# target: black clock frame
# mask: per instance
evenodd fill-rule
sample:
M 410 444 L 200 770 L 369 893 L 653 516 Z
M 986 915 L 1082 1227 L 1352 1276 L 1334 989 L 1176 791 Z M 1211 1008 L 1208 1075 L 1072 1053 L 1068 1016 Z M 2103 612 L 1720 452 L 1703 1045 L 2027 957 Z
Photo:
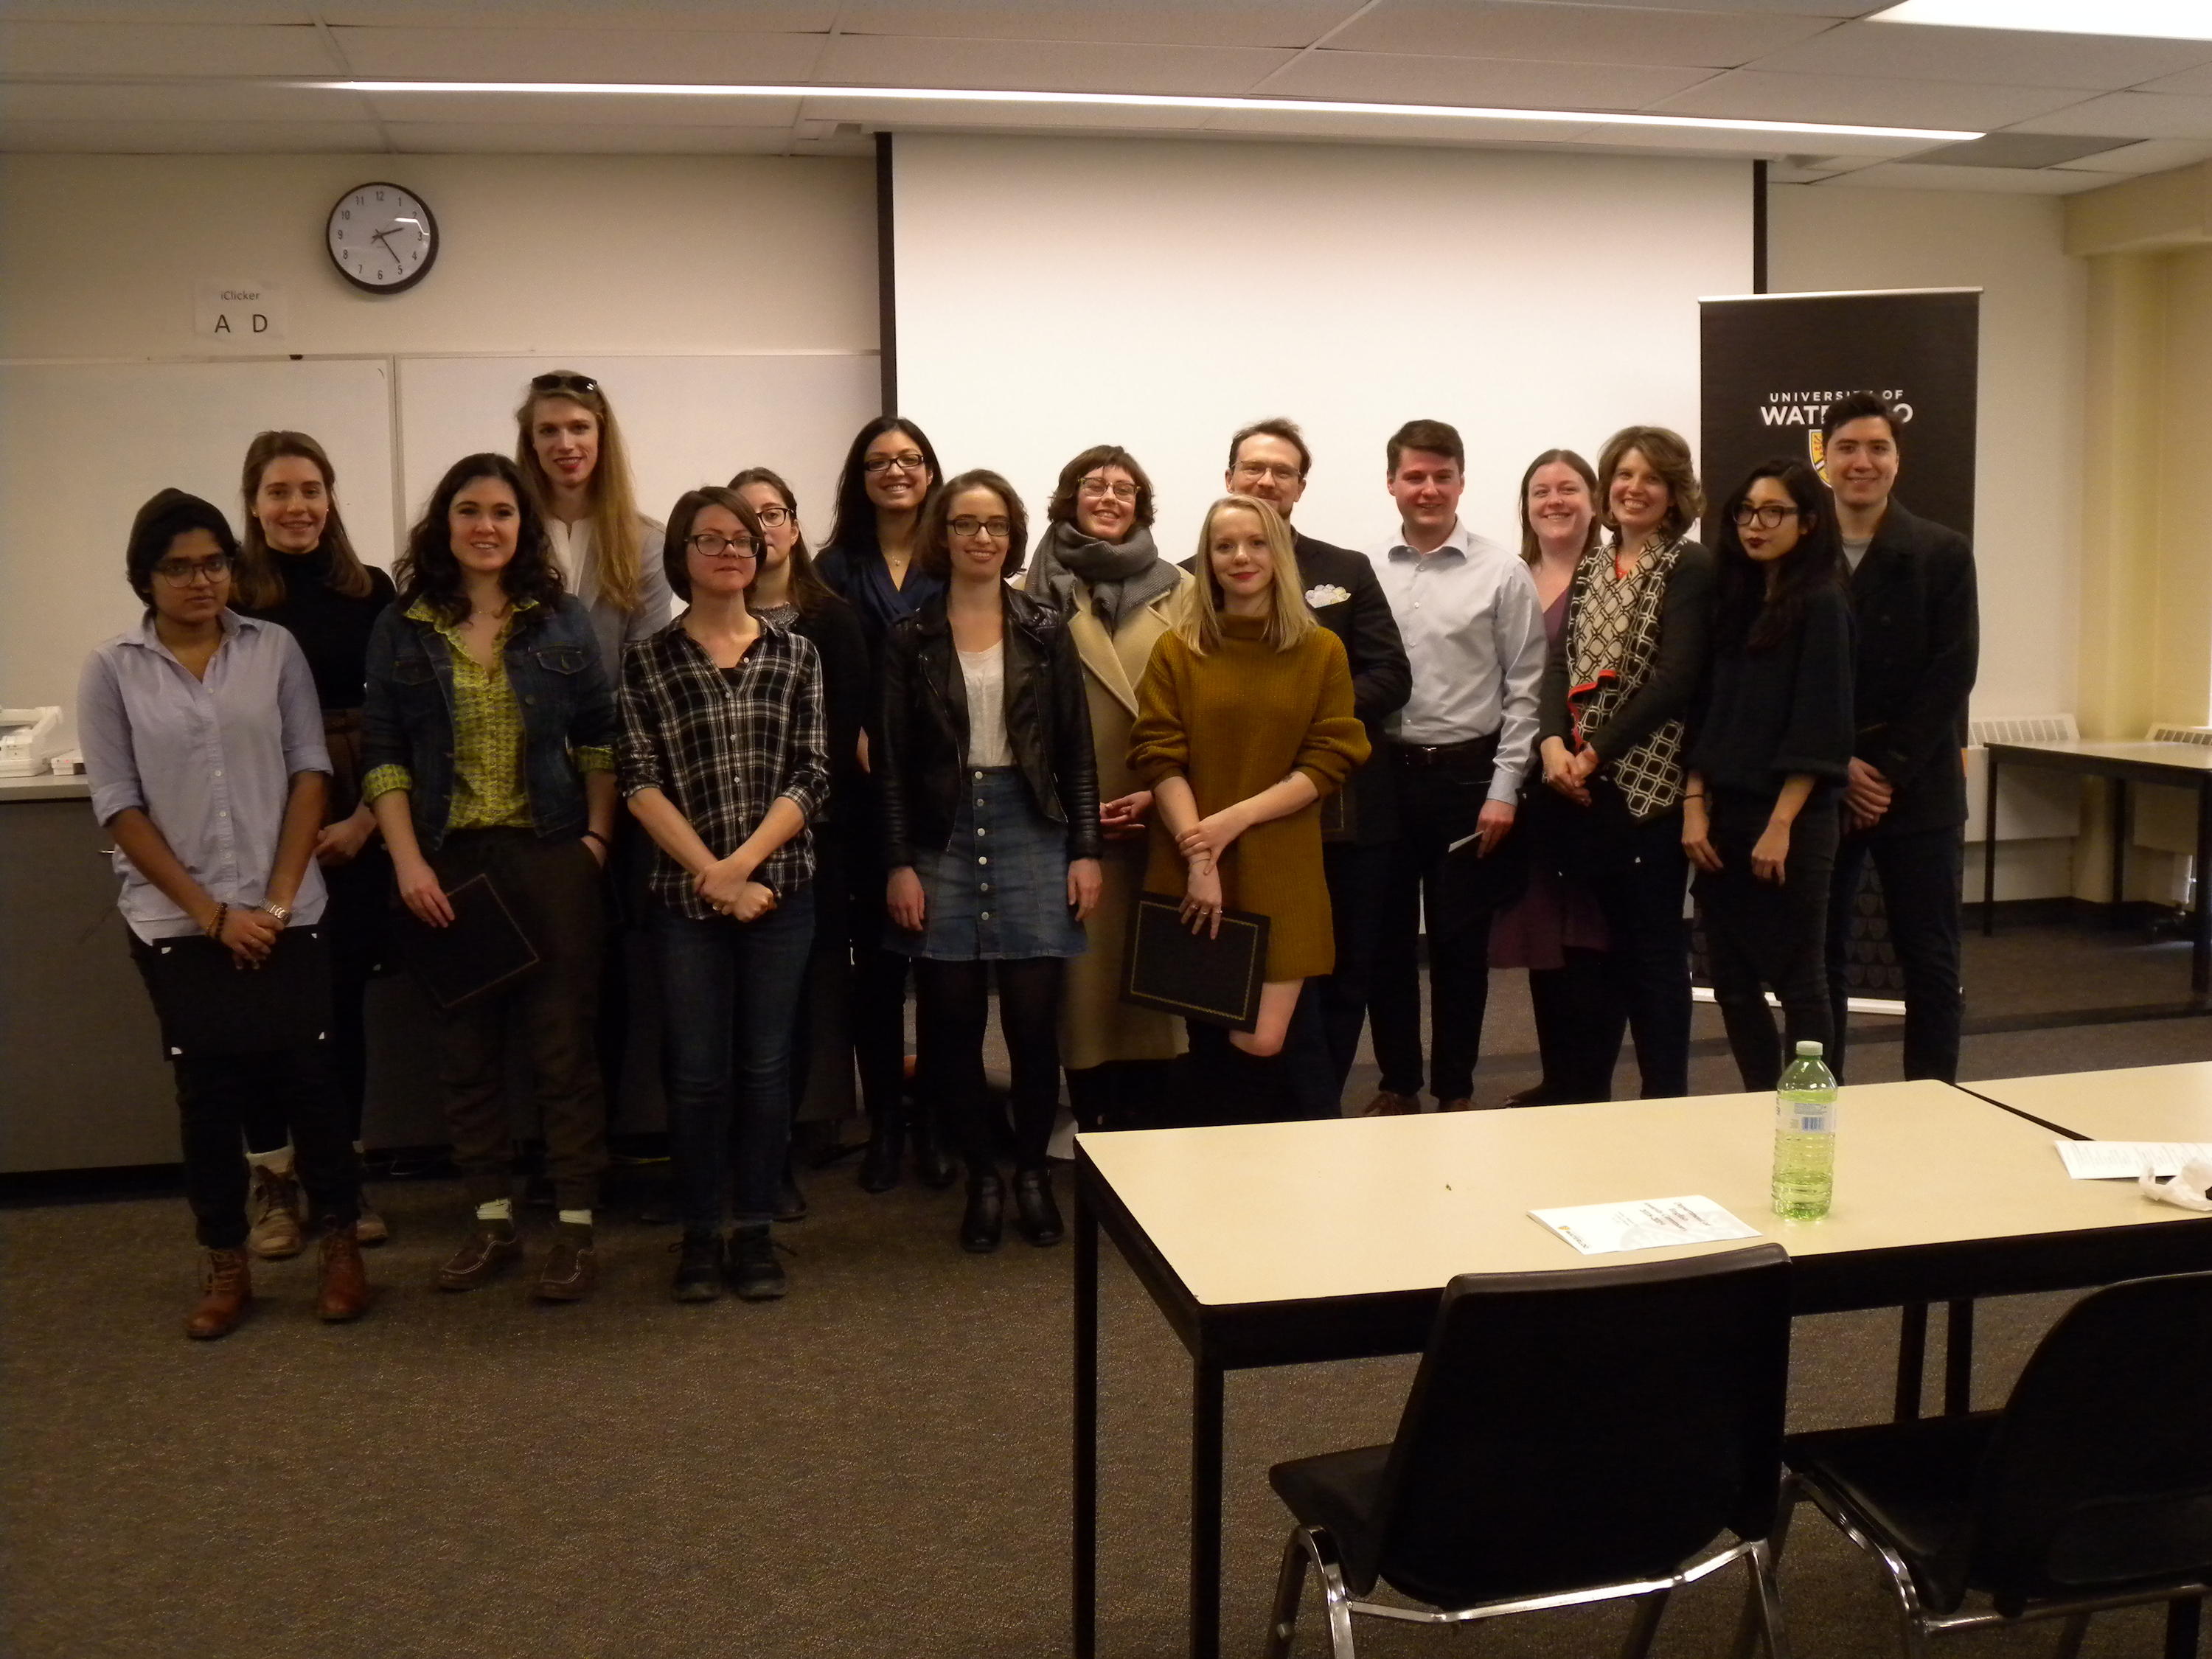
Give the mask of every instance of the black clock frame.
M 418 191 L 390 180 L 372 180 L 346 188 L 325 216 L 325 252 L 339 275 L 362 291 L 384 297 L 405 292 L 422 282 L 434 266 L 442 243 L 434 210 Z M 422 265 L 397 283 L 382 284 L 365 280 L 347 269 L 331 251 L 329 244 L 330 224 L 349 198 L 362 191 L 380 187 L 403 191 L 421 205 L 428 234 L 429 247 Z

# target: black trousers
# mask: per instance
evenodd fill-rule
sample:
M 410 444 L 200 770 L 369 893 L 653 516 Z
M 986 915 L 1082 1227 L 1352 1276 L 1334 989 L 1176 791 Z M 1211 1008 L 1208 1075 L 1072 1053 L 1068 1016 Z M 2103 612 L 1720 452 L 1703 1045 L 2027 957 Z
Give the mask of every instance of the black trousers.
M 1830 1067 L 1842 1080 L 1845 1054 L 1847 984 L 1845 969 L 1853 906 L 1866 862 L 1871 858 L 1881 884 L 1889 932 L 1905 978 L 1904 1075 L 1906 1079 L 1957 1080 L 1963 1013 L 1960 957 L 1963 830 L 1958 825 L 1921 831 L 1843 836 L 1835 860 L 1827 924 L 1826 962 L 1834 1036 Z
M 1680 844 L 1681 817 L 1679 806 L 1642 821 L 1632 819 L 1619 791 L 1602 777 L 1591 782 L 1592 805 L 1565 819 L 1569 869 L 1596 897 L 1610 937 L 1603 969 L 1609 997 L 1579 1011 L 1570 1022 L 1581 1034 L 1577 1046 L 1613 1044 L 1602 1060 L 1607 1077 L 1617 1050 L 1618 1009 L 1626 1009 L 1638 1063 L 1642 1098 L 1668 1098 L 1686 1096 L 1692 1000 L 1683 907 L 1688 866 Z
M 349 1143 L 361 1141 L 368 1068 L 365 1004 L 368 986 L 384 958 L 393 880 L 390 860 L 379 839 L 349 863 L 323 870 L 328 898 L 319 925 L 329 949 L 332 1000 L 327 1066 Z M 245 1145 L 251 1153 L 277 1151 L 286 1144 L 289 1132 L 283 1113 L 273 1098 L 258 1096 L 247 1105 L 244 1120 Z
M 1833 1026 L 1825 965 L 1827 906 L 1839 828 L 1838 804 L 1832 795 L 1808 801 L 1793 823 L 1782 884 L 1759 880 L 1750 856 L 1771 816 L 1773 797 L 1721 790 L 1711 799 L 1710 838 L 1723 865 L 1719 872 L 1698 872 L 1695 884 L 1715 994 L 1742 1082 L 1748 1091 L 1769 1091 L 1778 1085 L 1789 1054 L 1800 1041 L 1820 1042 L 1824 1056 L 1833 1051 Z M 1764 994 L 1771 988 L 1783 1007 L 1786 1036 L 1779 1044 Z
M 1011 1103 L 1018 1170 L 1043 1170 L 1057 1112 L 1060 1074 L 1057 1024 L 1063 965 L 1059 957 L 990 961 L 915 960 L 917 1005 L 918 1079 L 956 1139 L 971 1176 L 992 1174 L 997 1168 L 997 1133 L 989 1109 L 983 1060 L 990 979 L 996 973 L 1002 1034 L 1008 1049 L 1012 1075 Z
M 1605 952 L 1568 945 L 1560 968 L 1528 970 L 1529 992 L 1541 1066 L 1544 1103 L 1565 1105 L 1609 1100 L 1613 1074 L 1626 1030 L 1626 1018 Z
M 1365 845 L 1347 842 L 1327 844 L 1323 848 L 1324 876 L 1330 900 L 1335 959 L 1332 973 L 1306 980 L 1285 1045 L 1293 1095 L 1303 1116 L 1318 1118 L 1341 1115 L 1343 1090 L 1356 1057 L 1372 993 L 1375 969 L 1391 877 L 1393 842 Z

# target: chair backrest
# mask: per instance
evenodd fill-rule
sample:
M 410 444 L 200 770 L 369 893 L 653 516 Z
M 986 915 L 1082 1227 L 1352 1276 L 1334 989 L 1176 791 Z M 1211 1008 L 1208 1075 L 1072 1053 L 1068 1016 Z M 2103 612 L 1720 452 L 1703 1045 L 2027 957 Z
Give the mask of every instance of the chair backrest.
M 1991 1594 L 2000 1609 L 2014 1614 L 2029 1598 L 2075 1595 L 2134 1585 L 2202 1579 L 2212 1572 L 2212 1272 L 2124 1282 L 2094 1292 L 2076 1304 L 2047 1333 L 2016 1382 L 1979 1472 L 1967 1545 L 1966 1583 Z
M 1346 1563 L 1351 1577 L 1371 1582 L 1370 1568 L 1410 1595 L 1446 1607 L 1670 1573 L 1726 1528 L 1748 1539 L 1766 1536 L 1776 1508 L 1788 1373 L 1790 1267 L 1785 1251 L 1772 1243 L 1706 1257 L 1547 1273 L 1462 1275 L 1449 1285 L 1387 1463 L 1372 1563 Z

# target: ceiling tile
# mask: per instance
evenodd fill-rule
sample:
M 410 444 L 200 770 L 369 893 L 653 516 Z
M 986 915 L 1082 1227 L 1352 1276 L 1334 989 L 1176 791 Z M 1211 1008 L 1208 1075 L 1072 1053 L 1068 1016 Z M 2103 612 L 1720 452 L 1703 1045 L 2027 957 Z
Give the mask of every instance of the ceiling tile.
M 1744 10 L 1674 10 L 1573 3 L 1527 3 L 1525 0 L 1385 0 L 1331 38 L 1328 46 L 1352 50 L 1450 54 L 1462 57 L 1703 67 L 1732 67 L 1803 40 L 1832 26 L 1826 19 Z
M 1260 89 L 1267 94 L 1398 102 L 1437 102 L 1486 106 L 1635 110 L 1709 79 L 1710 71 L 1697 69 L 1540 63 L 1326 50 L 1304 55 L 1265 82 Z
M 2136 90 L 2166 94 L 2212 95 L 2212 63 L 2194 69 L 2142 83 Z
M 833 26 L 839 7 L 836 0 L 469 0 L 464 4 L 456 0 L 324 0 L 317 9 L 331 25 L 578 27 L 623 31 L 665 27 L 738 30 L 760 33 L 826 32 Z
M 1838 20 L 1863 16 L 1897 3 L 1897 0 L 1600 0 L 1600 3 L 1626 8 L 1663 9 L 1743 10 L 1755 9 L 1761 13 L 1818 17 Z M 1550 0 L 1534 0 L 1537 3 L 1548 3 Z
M 2017 124 L 2023 131 L 2064 131 L 2140 139 L 2165 138 L 2195 139 L 2212 138 L 2212 98 L 2122 91 L 2087 100 L 2065 110 Z
M 2075 89 L 1943 82 L 1863 76 L 1789 75 L 1738 70 L 1721 75 L 1651 106 L 1656 110 L 1759 119 L 1898 125 L 1982 131 L 2007 125 L 2080 102 Z M 2095 129 L 2066 128 L 2070 131 L 2094 132 Z
M 1823 158 L 1848 156 L 1852 160 L 1837 165 L 1858 165 L 1914 155 L 1929 147 L 1924 140 L 1695 129 L 1642 129 L 1592 125 L 1578 142 L 1584 146 L 1596 144 L 1643 150 L 1648 153 L 1721 155 L 1747 159 L 1782 160 L 1814 150 Z
M 2063 164 L 2065 169 L 2123 176 L 2142 175 L 2192 165 L 2212 158 L 2212 140 L 2157 139 L 2137 142 Z
M 865 92 L 815 94 L 805 100 L 801 118 L 860 123 L 868 127 L 897 130 L 921 127 L 981 132 L 1097 131 L 1122 132 L 1197 133 L 1204 128 L 1213 111 L 1101 106 L 1023 106 L 1000 105 L 912 103 L 870 99 Z
M 313 20 L 308 5 L 288 0 L 156 0 L 111 3 L 106 0 L 9 0 L 6 9 L 10 20 L 84 23 L 177 24 L 187 23 L 252 24 L 308 24 Z
M 383 137 L 374 124 L 363 122 L 297 123 L 272 121 L 0 121 L 0 150 L 90 154 L 344 153 L 371 154 L 384 150 Z
M 181 80 L 168 82 L 144 81 L 121 84 L 76 82 L 13 82 L 0 86 L 0 117 L 11 120 L 100 120 L 204 122 L 209 120 L 366 121 L 373 116 L 367 99 L 360 94 L 263 82 L 238 82 L 222 84 Z
M 566 81 L 781 82 L 810 78 L 824 47 L 825 36 L 806 34 L 744 34 L 691 30 L 636 30 L 621 33 L 585 28 L 451 27 L 344 27 L 334 31 L 354 72 L 363 76 Z
M 1144 46 L 840 35 L 830 41 L 815 79 L 841 84 L 1142 92 L 1188 94 L 1237 94 L 1289 61 L 1293 54 L 1286 50 L 1238 47 Z
M 1854 22 L 1760 58 L 1755 67 L 1779 72 L 2114 89 L 2212 61 L 2212 44 L 1964 27 Z
M 1990 133 L 1977 140 L 1940 146 L 1917 158 L 1923 165 L 1962 166 L 2028 170 L 2072 164 L 2120 147 L 2110 137 L 2013 131 Z
M 396 150 L 410 154 L 779 154 L 792 142 L 788 129 L 674 127 L 635 124 L 581 127 L 567 123 L 496 124 L 463 121 L 389 123 L 386 126 Z
M 487 129 L 520 125 L 573 125 L 580 129 L 611 126 L 660 127 L 673 131 L 696 128 L 787 129 L 797 119 L 800 100 L 784 98 L 633 97 L 590 94 L 375 93 L 367 96 L 372 110 L 386 121 L 476 125 Z
M 939 0 L 850 0 L 840 9 L 836 25 L 841 33 L 1041 40 L 1288 47 L 1307 46 L 1359 11 L 1359 0 L 1279 0 L 1234 5 L 1176 3 L 1168 0 L 969 0 L 945 4 Z
M 2022 171 L 1920 165 L 1893 161 L 1859 170 L 1816 187 L 1829 190 L 1859 187 L 2063 196 L 2096 187 L 2106 181 L 2093 175 L 2060 170 Z
M 270 26 L 68 23 L 0 21 L 0 62 L 10 76 L 327 75 L 336 68 L 320 33 L 309 25 Z
M 1409 143 L 1494 146 L 1503 143 L 1566 143 L 1588 129 L 1580 122 L 1490 121 L 1450 118 L 1410 118 L 1299 111 L 1290 106 L 1283 110 L 1222 112 L 1206 125 L 1207 134 L 1390 142 Z

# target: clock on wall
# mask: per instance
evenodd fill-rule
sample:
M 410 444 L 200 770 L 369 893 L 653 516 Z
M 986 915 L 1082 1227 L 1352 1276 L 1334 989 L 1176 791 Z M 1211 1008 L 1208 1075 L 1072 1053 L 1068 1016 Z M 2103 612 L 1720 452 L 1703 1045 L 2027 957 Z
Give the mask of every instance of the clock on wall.
M 358 288 L 374 294 L 396 294 L 411 288 L 427 276 L 437 256 L 439 239 L 435 220 L 427 204 L 410 191 L 387 182 L 370 182 L 349 190 L 331 209 L 326 226 L 326 246 L 338 273 Z

